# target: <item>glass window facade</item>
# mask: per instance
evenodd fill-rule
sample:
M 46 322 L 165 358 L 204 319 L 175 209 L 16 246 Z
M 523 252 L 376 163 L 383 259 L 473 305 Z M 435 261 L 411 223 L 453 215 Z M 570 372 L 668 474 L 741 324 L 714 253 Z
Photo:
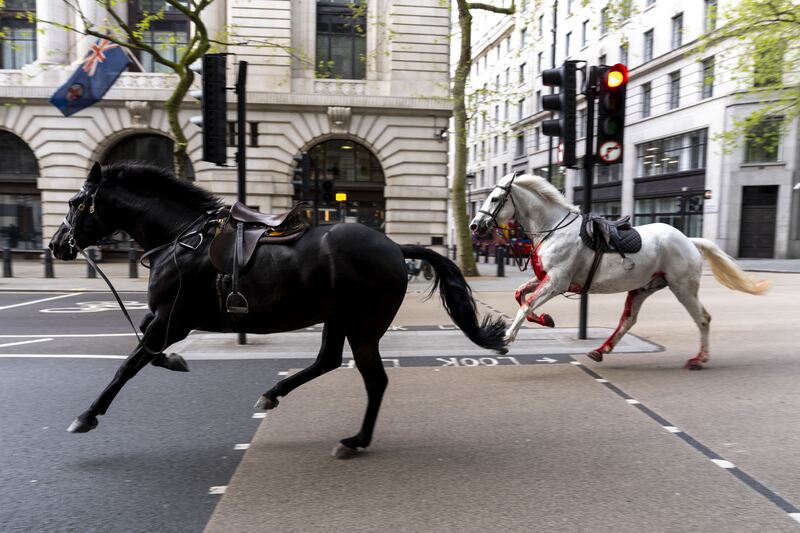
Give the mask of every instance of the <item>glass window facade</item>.
M 747 133 L 745 141 L 745 163 L 774 162 L 779 160 L 779 153 L 780 143 L 783 121 L 783 117 L 777 116 L 770 116 L 753 126 Z
M 129 2 L 129 20 L 141 21 L 148 15 L 155 13 L 163 13 L 163 19 L 150 21 L 147 29 L 142 32 L 142 39 L 144 43 L 152 47 L 161 55 L 171 61 L 177 61 L 183 50 L 188 44 L 189 36 L 189 20 L 185 15 L 164 0 L 140 0 L 136 2 Z M 146 52 L 134 51 L 140 61 L 145 72 L 169 73 L 173 72 L 171 68 L 155 61 L 154 56 Z
M 688 194 L 656 198 L 646 198 L 636 199 L 634 205 L 634 225 L 640 225 L 654 223 L 663 223 L 671 225 L 684 233 L 687 237 L 701 237 L 703 221 L 703 194 Z
M 42 245 L 42 232 L 41 223 L 42 215 L 41 200 L 36 187 L 36 180 L 39 174 L 38 167 L 34 154 L 24 141 L 10 132 L 0 131 L 0 248 L 25 249 L 40 249 Z
M 36 0 L 6 0 L 0 8 L 0 69 L 20 69 L 24 66 L 35 61 L 37 53 L 36 24 L 28 20 L 25 14 L 31 12 L 35 14 L 36 10 Z
M 637 177 L 645 177 L 658 176 L 677 172 L 704 169 L 706 164 L 707 129 L 704 129 L 673 136 L 637 145 Z
M 317 2 L 317 23 L 316 64 L 318 77 L 338 79 L 366 79 L 366 34 L 367 28 L 365 4 L 359 1 L 347 0 L 328 0 Z

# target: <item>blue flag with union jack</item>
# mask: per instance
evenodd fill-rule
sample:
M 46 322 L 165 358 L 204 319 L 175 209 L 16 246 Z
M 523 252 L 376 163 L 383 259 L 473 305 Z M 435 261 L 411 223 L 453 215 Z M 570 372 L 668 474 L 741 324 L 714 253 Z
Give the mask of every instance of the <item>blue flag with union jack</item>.
M 58 108 L 65 116 L 69 116 L 101 100 L 123 71 L 127 68 L 131 61 L 126 51 L 120 46 L 105 39 L 98 39 L 91 47 L 82 64 L 66 83 L 59 88 L 50 98 L 50 102 Z

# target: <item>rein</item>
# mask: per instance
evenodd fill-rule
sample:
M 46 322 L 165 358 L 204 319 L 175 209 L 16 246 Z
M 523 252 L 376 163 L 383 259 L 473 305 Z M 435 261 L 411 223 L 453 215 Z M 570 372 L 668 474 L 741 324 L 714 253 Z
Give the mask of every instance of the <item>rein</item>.
M 156 247 L 144 253 L 140 261 L 146 257 L 172 246 L 173 250 L 173 261 L 178 272 L 179 281 L 177 292 L 169 313 L 163 346 L 160 351 L 154 352 L 143 344 L 143 338 L 135 326 L 128 311 L 110 280 L 91 257 L 82 248 L 77 245 L 75 234 L 80 217 L 86 212 L 86 198 L 90 197 L 92 201 L 88 211 L 93 215 L 95 211 L 95 199 L 100 187 L 96 186 L 92 191 L 82 187 L 80 192 L 84 192 L 81 203 L 77 207 L 73 222 L 69 221 L 69 216 L 65 216 L 64 223 L 68 229 L 68 243 L 70 247 L 77 250 L 85 259 L 90 266 L 98 273 L 107 284 L 134 333 L 138 341 L 138 345 L 151 355 L 159 355 L 168 347 L 169 328 L 174 310 L 182 288 L 182 274 L 177 259 L 177 250 L 179 245 L 192 250 L 197 250 L 204 241 L 203 232 L 205 224 L 202 229 L 187 233 L 193 226 L 202 220 L 207 220 L 215 213 L 205 213 L 184 227 L 175 240 Z M 193 246 L 182 241 L 195 235 L 200 235 L 200 241 Z M 142 262 L 142 266 L 149 269 L 151 267 Z

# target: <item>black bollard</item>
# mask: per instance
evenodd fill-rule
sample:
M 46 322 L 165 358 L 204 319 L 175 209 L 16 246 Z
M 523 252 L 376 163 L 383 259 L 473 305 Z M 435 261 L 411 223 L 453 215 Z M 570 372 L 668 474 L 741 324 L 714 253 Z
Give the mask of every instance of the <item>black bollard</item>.
M 505 277 L 505 261 L 504 263 L 505 250 L 503 246 L 497 246 L 496 251 L 497 276 L 498 277 Z
M 129 278 L 138 278 L 138 253 L 132 246 L 128 252 L 129 276 Z
M 476 263 L 479 263 L 480 257 L 480 250 L 476 248 L 475 251 L 475 259 Z
M 96 278 L 97 274 L 92 265 L 88 260 L 87 262 L 87 278 Z M 91 248 L 87 251 L 88 257 L 94 262 L 96 257 L 95 249 Z
M 457 245 L 453 245 L 452 247 L 453 257 L 453 261 L 456 261 L 457 259 Z
M 13 277 L 12 262 L 11 255 L 11 251 L 8 247 L 3 250 L 3 277 Z
M 44 272 L 45 278 L 55 278 L 54 271 L 53 262 L 53 258 L 51 250 L 49 248 L 44 250 L 44 255 L 43 259 L 44 263 Z
M 484 263 L 488 264 L 489 262 L 489 248 L 487 245 L 484 249 Z

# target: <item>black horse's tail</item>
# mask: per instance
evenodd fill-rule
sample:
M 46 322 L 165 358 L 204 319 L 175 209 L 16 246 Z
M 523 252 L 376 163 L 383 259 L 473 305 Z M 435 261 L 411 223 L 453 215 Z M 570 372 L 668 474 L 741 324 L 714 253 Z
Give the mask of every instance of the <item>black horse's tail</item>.
M 507 343 L 504 337 L 506 325 L 502 318 L 492 319 L 488 316 L 484 317 L 482 323 L 478 323 L 478 315 L 475 301 L 472 296 L 472 291 L 457 265 L 446 257 L 434 251 L 418 245 L 400 245 L 401 249 L 405 258 L 426 260 L 433 268 L 435 274 L 431 290 L 432 294 L 438 287 L 444 307 L 455 323 L 472 342 L 484 348 L 494 350 L 503 350 Z

